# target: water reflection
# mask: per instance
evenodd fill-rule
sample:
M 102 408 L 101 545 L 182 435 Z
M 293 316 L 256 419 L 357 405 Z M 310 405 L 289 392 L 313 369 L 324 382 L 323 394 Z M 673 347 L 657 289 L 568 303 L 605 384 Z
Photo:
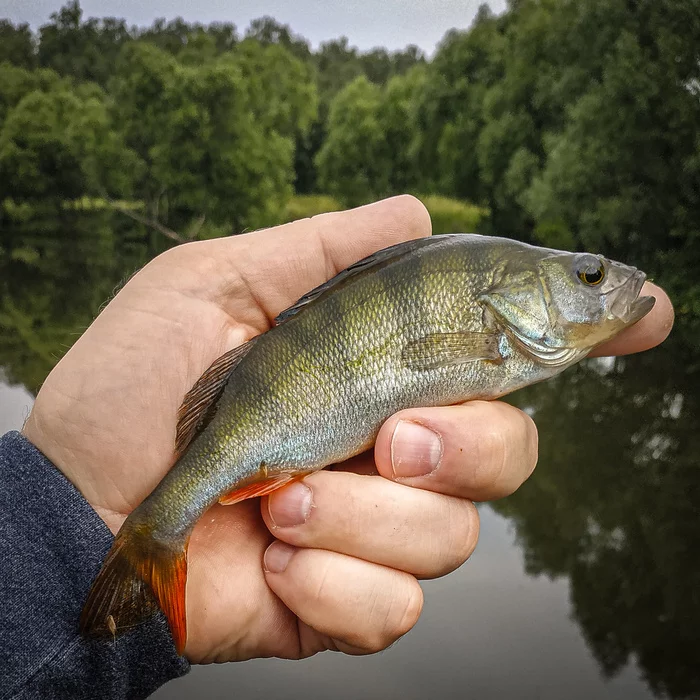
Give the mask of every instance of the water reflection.
M 243 683 L 281 697 L 317 696 L 321 686 L 339 698 L 366 694 L 423 698 L 432 690 L 442 697 L 462 697 L 467 689 L 478 687 L 480 697 L 647 697 L 700 698 L 700 435 L 697 428 L 700 399 L 700 374 L 688 368 L 697 352 L 676 342 L 636 357 L 586 363 L 556 379 L 518 393 L 511 400 L 531 413 L 540 427 L 540 463 L 534 477 L 514 496 L 494 505 L 499 517 L 486 509 L 482 543 L 473 560 L 450 578 L 426 584 L 427 610 L 417 631 L 380 657 L 361 660 L 329 655 L 298 665 L 265 661 L 224 669 L 201 669 L 181 685 L 168 686 L 158 697 L 175 697 L 199 687 L 213 697 Z M 112 215 L 72 215 L 61 222 L 45 221 L 28 227 L 0 230 L 0 366 L 8 384 L 20 384 L 32 393 L 118 285 L 167 244 L 152 234 Z M 22 388 L 1 389 L 3 429 L 11 428 L 29 399 Z M 591 672 L 593 658 L 605 680 Z M 515 547 L 505 526 L 508 522 L 516 537 Z
M 512 399 L 517 405 L 529 407 L 541 429 L 540 462 L 536 477 L 512 497 L 494 506 L 514 522 L 528 573 L 569 578 L 573 613 L 592 652 L 606 675 L 613 676 L 631 660 L 637 661 L 650 688 L 661 697 L 700 697 L 700 444 L 697 426 L 700 397 L 699 376 L 687 372 L 671 342 L 668 347 L 638 356 L 616 360 L 610 369 L 602 372 L 600 363 L 592 362 L 543 385 L 523 391 Z
M 60 221 L 54 218 L 40 219 L 22 227 L 0 226 L 0 364 L 10 382 L 21 383 L 34 394 L 50 370 L 92 320 L 117 286 L 150 258 L 165 247 L 165 243 L 131 222 L 107 213 L 89 214 L 67 213 Z

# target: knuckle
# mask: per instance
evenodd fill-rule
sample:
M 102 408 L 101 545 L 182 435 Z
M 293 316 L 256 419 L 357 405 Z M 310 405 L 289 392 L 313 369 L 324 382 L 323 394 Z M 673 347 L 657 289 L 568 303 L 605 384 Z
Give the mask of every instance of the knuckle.
M 423 595 L 421 587 L 414 579 L 405 599 L 399 608 L 399 612 L 395 626 L 391 635 L 391 643 L 404 635 L 414 627 L 418 620 L 422 611 L 423 605 Z
M 447 531 L 449 535 L 447 539 L 447 549 L 443 555 L 444 563 L 439 575 L 444 575 L 460 567 L 473 554 L 478 540 L 479 530 L 479 520 L 477 510 L 472 502 L 464 499 L 451 498 L 450 512 Z
M 525 435 L 524 438 L 526 459 L 527 477 L 533 472 L 538 460 L 538 431 L 535 422 L 528 414 L 521 412 L 523 418 Z
M 203 253 L 207 248 L 207 241 L 192 241 L 177 245 L 161 253 L 148 263 L 144 269 L 155 271 L 164 270 L 170 272 L 176 271 L 191 275 L 204 276 L 212 274 L 216 267 L 214 259 L 208 255 L 194 253 Z
M 163 266 L 168 267 L 181 261 L 183 256 L 183 246 L 175 246 L 160 253 L 146 265 L 152 269 Z
M 391 639 L 387 639 L 384 634 L 378 633 L 373 634 L 369 634 L 355 645 L 359 649 L 366 654 L 373 654 L 381 651 L 387 648 L 394 641 Z
M 482 425 L 487 426 L 479 436 L 477 442 L 477 466 L 474 486 L 478 491 L 491 496 L 496 495 L 503 496 L 513 492 L 533 470 L 537 461 L 538 433 L 534 422 L 526 413 L 507 404 L 496 402 L 489 408 L 490 413 Z
M 385 607 L 378 605 L 376 600 L 372 607 L 374 621 L 361 637 L 351 640 L 352 645 L 366 653 L 371 654 L 384 650 L 414 627 L 422 611 L 423 603 L 423 595 L 422 590 L 416 580 L 408 575 L 402 575 L 402 583 L 394 587 L 389 596 L 384 593 L 378 595 L 386 600 Z M 410 581 L 409 585 L 405 585 L 406 581 Z
M 477 451 L 478 465 L 474 486 L 480 491 L 486 491 L 495 487 L 501 480 L 506 467 L 509 448 L 508 429 L 499 428 L 497 423 L 494 427 L 482 433 L 479 438 Z
M 322 561 L 323 562 L 318 569 L 311 585 L 310 596 L 317 604 L 324 602 L 328 597 L 333 598 L 333 592 L 329 590 L 329 584 L 332 584 L 331 578 L 332 570 L 332 563 L 325 557 Z

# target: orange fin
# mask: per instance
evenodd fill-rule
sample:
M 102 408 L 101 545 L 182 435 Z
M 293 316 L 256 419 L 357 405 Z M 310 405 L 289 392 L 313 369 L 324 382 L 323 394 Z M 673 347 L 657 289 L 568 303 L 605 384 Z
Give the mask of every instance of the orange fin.
M 185 589 L 187 567 L 186 558 L 187 541 L 179 551 L 162 544 L 153 539 L 143 526 L 129 526 L 128 521 L 118 534 L 90 590 L 81 614 L 79 628 L 84 636 L 113 637 L 143 622 L 160 608 L 166 615 L 178 653 L 183 654 L 186 640 Z
M 231 492 L 225 495 L 219 499 L 219 503 L 223 505 L 232 505 L 247 499 L 267 495 L 295 480 L 303 478 L 307 474 L 290 474 L 282 473 L 242 487 Z
M 186 551 L 184 550 L 176 556 L 148 562 L 150 570 L 150 584 L 162 611 L 167 619 L 178 655 L 183 654 L 187 637 L 185 599 L 185 588 L 187 576 L 187 570 Z
M 202 431 L 211 420 L 215 411 L 215 404 L 222 394 L 225 384 L 231 373 L 250 350 L 256 339 L 253 339 L 235 348 L 218 358 L 204 373 L 185 396 L 178 412 L 178 419 L 176 433 L 175 451 L 177 457 L 181 456 L 194 437 Z

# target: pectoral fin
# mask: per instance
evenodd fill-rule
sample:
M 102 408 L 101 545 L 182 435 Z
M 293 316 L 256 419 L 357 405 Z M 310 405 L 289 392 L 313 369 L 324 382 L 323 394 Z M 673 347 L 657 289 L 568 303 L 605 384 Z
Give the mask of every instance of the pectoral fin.
M 454 333 L 433 333 L 408 343 L 401 354 L 405 366 L 413 370 L 422 371 L 483 360 L 499 361 L 502 359 L 498 349 L 498 336 L 492 333 L 470 332 L 458 332 Z

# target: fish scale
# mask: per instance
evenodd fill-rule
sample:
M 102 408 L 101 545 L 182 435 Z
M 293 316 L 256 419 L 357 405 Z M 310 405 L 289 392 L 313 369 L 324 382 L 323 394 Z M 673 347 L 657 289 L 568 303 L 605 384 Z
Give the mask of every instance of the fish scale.
M 126 520 L 91 589 L 81 617 L 81 629 L 85 635 L 111 635 L 146 618 L 158 605 L 166 614 L 179 653 L 186 642 L 185 604 L 186 552 L 190 534 L 199 517 L 216 502 L 228 504 L 267 493 L 324 466 L 343 461 L 371 447 L 384 420 L 401 409 L 452 404 L 476 398 L 492 399 L 559 373 L 650 311 L 654 299 L 639 296 L 645 275 L 634 268 L 597 256 L 544 249 L 507 239 L 466 234 L 454 234 L 410 241 L 375 253 L 311 292 L 279 316 L 272 329 L 218 359 L 184 398 L 177 433 L 178 461 L 156 488 Z

